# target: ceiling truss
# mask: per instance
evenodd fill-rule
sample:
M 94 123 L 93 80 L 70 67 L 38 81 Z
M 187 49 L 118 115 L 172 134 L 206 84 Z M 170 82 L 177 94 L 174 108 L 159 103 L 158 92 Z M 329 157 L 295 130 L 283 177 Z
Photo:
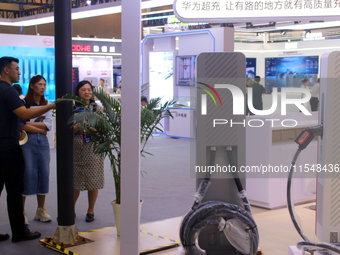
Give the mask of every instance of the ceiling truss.
M 54 0 L 0 0 L 0 18 L 13 19 L 23 17 L 31 16 L 44 13 L 53 12 Z M 88 5 L 88 0 L 72 0 L 72 8 L 82 7 Z M 115 0 L 90 0 L 91 5 L 117 1 Z M 58 0 L 61 1 L 63 0 Z

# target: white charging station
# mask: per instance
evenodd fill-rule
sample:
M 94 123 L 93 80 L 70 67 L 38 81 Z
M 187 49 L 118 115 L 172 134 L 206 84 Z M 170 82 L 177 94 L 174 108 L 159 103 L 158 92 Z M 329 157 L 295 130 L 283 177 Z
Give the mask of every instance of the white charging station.
M 322 172 L 318 174 L 317 187 L 317 202 L 316 225 L 316 236 L 322 241 L 330 243 L 337 243 L 340 230 L 340 171 L 339 167 L 340 161 L 340 84 L 340 52 L 333 52 L 328 54 L 323 55 L 321 61 L 320 101 L 319 124 L 323 124 L 323 136 L 319 139 L 318 156 L 318 163 L 327 168 L 327 172 Z

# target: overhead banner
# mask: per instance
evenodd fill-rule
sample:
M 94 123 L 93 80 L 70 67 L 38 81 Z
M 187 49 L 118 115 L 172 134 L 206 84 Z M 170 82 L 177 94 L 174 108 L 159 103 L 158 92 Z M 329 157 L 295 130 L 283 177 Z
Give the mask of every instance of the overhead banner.
M 250 22 L 254 20 L 261 21 L 269 21 L 290 20 L 294 21 L 309 20 L 338 20 L 340 17 L 340 0 L 257 0 L 241 1 L 237 0 L 219 1 L 213 0 L 209 1 L 205 0 L 175 0 L 173 8 L 177 18 L 183 22 L 195 22 L 224 23 L 244 21 L 246 20 Z

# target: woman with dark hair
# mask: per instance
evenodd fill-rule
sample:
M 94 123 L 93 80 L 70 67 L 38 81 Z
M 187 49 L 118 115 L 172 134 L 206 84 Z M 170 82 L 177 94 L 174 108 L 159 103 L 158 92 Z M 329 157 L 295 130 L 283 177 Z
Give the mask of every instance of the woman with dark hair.
M 92 222 L 94 219 L 94 207 L 98 194 L 98 190 L 104 188 L 104 158 L 100 155 L 94 154 L 90 136 L 88 135 L 90 130 L 80 130 L 80 127 L 75 126 L 74 129 L 74 183 L 75 204 L 81 192 L 79 191 L 88 190 L 88 200 L 89 204 L 85 220 L 87 222 Z M 92 97 L 93 87 L 89 81 L 80 81 L 76 87 L 75 95 L 76 95 L 85 100 L 88 105 L 92 103 L 94 112 L 98 109 Z M 78 110 L 74 112 L 77 114 Z
M 23 95 L 21 86 L 19 84 L 15 84 L 11 86 L 14 88 L 15 88 L 19 95 L 19 98 L 23 100 L 24 100 L 25 97 Z
M 305 79 L 301 80 L 302 83 L 301 88 L 307 88 L 308 90 L 308 84 L 309 82 L 307 78 L 303 78 Z
M 47 212 L 44 206 L 45 204 L 45 195 L 49 193 L 49 175 L 50 171 L 49 167 L 50 159 L 50 154 L 49 143 L 46 134 L 52 127 L 52 113 L 50 111 L 45 114 L 35 119 L 25 120 L 21 120 L 21 130 L 27 131 L 28 139 L 27 143 L 22 146 L 25 162 L 24 188 L 23 197 L 23 204 L 25 220 L 25 224 L 28 225 L 28 219 L 25 210 L 25 204 L 26 196 L 36 195 L 38 206 L 34 219 L 35 220 L 43 222 L 51 222 L 51 217 Z M 44 77 L 40 75 L 37 75 L 32 77 L 29 83 L 29 87 L 25 99 L 26 108 L 39 107 L 43 105 L 47 105 L 48 101 L 45 99 L 44 94 L 46 87 L 46 81 Z

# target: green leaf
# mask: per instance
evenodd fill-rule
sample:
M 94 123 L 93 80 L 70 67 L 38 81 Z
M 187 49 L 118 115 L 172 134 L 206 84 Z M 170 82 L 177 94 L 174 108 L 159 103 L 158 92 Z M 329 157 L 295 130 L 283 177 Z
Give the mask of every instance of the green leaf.
M 93 92 L 93 98 L 97 98 L 103 106 L 103 109 L 99 109 L 99 106 L 95 112 L 92 105 L 87 105 L 85 101 L 79 97 L 72 95 L 67 95 L 55 101 L 57 103 L 65 101 L 71 101 L 80 103 L 80 106 L 77 106 L 76 110 L 84 110 L 75 114 L 69 119 L 69 123 L 73 126 L 79 125 L 82 130 L 87 130 L 91 136 L 91 141 L 93 144 L 94 153 L 100 154 L 109 158 L 113 175 L 116 192 L 116 200 L 120 202 L 120 187 L 121 165 L 121 103 L 110 97 L 107 97 L 101 88 L 99 88 Z M 146 106 L 141 108 L 141 121 L 140 134 L 141 149 L 140 154 L 143 158 L 147 155 L 153 156 L 153 154 L 144 150 L 147 143 L 155 131 L 163 132 L 161 120 L 166 117 L 173 117 L 172 114 L 173 110 L 179 107 L 174 100 L 170 100 L 161 105 L 161 98 L 151 99 Z M 146 88 L 148 84 L 144 84 L 141 88 Z M 141 171 L 142 175 L 147 172 Z
M 86 106 L 87 105 L 85 100 L 81 98 L 78 96 L 70 94 L 68 94 L 60 98 L 55 101 L 56 104 L 60 103 L 64 101 L 72 101 L 77 102 L 83 105 L 84 106 Z

